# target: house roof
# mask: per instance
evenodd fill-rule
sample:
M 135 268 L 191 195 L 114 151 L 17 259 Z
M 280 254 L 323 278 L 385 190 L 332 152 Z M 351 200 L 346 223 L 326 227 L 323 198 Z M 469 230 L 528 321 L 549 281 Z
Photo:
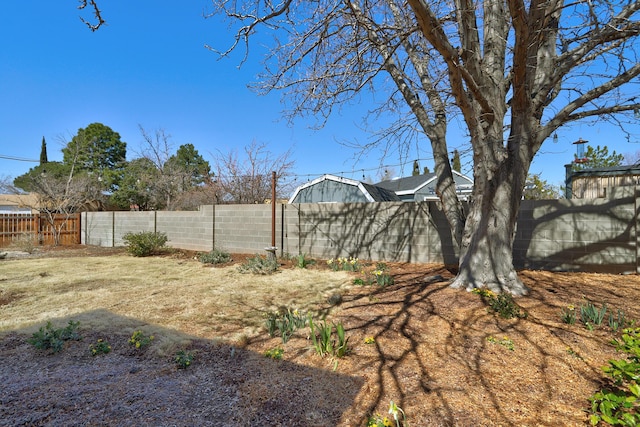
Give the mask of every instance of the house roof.
M 400 201 L 399 197 L 392 191 L 378 186 L 347 178 L 335 176 L 330 174 L 326 174 L 296 188 L 294 193 L 289 200 L 289 203 L 293 203 L 298 193 L 304 189 L 312 186 L 326 180 L 338 182 L 347 185 L 358 187 L 365 197 L 370 202 Z
M 412 176 L 383 181 L 374 185 L 392 191 L 396 194 L 400 195 L 405 194 L 413 194 L 436 179 L 436 174 L 432 173 Z

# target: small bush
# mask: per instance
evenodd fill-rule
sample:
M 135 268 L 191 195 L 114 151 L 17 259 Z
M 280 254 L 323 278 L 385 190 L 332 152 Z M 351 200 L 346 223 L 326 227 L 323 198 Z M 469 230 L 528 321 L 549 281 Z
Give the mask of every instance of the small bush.
M 26 253 L 31 254 L 35 252 L 37 247 L 37 241 L 36 236 L 32 233 L 28 233 L 24 232 L 13 238 L 10 246 L 15 248 L 21 251 Z
M 265 357 L 270 358 L 276 360 L 281 360 L 283 357 L 284 350 L 281 348 L 277 347 L 265 351 L 264 354 Z
M 143 232 L 138 233 L 128 233 L 123 236 L 123 239 L 127 246 L 127 251 L 134 256 L 141 257 L 148 256 L 158 252 L 166 245 L 168 239 L 165 233 Z
M 225 251 L 217 249 L 213 249 L 213 250 L 207 253 L 201 254 L 199 257 L 199 261 L 206 264 L 221 264 L 231 262 L 232 258 L 230 254 Z
M 241 264 L 238 268 L 238 272 L 245 274 L 249 273 L 266 275 L 274 273 L 278 270 L 278 264 L 277 260 L 273 259 L 266 258 L 256 254 L 253 258 L 249 258 L 245 263 Z
M 64 328 L 54 328 L 51 322 L 47 322 L 46 327 L 40 327 L 38 332 L 34 333 L 28 342 L 40 350 L 46 350 L 50 349 L 55 353 L 61 351 L 64 345 L 64 341 L 81 339 L 77 331 L 80 322 L 69 321 L 69 324 Z

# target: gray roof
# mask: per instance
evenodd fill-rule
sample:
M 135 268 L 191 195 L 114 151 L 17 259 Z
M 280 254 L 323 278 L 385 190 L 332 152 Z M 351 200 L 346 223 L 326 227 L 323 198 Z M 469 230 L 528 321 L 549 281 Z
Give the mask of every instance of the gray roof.
M 374 185 L 394 192 L 411 191 L 416 191 L 434 179 L 437 175 L 433 173 L 411 176 L 407 177 L 383 181 Z
M 392 191 L 379 186 L 374 185 L 362 182 L 363 186 L 372 197 L 375 201 L 379 202 L 392 201 L 401 201 L 401 199 L 397 196 L 395 192 Z

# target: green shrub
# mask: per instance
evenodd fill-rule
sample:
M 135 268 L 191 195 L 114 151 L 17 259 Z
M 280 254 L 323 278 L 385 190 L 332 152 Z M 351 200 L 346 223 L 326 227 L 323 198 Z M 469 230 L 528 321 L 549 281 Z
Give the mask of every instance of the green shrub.
M 96 343 L 90 344 L 89 347 L 92 356 L 96 356 L 102 354 L 108 354 L 111 350 L 111 346 L 108 342 L 103 340 L 104 339 L 98 339 Z
M 27 341 L 38 349 L 45 350 L 50 349 L 55 353 L 61 351 L 64 345 L 64 341 L 73 340 L 81 340 L 80 336 L 77 331 L 80 322 L 69 321 L 68 325 L 64 328 L 54 328 L 51 322 L 47 322 L 46 327 L 40 327 L 38 331 Z
M 199 256 L 199 261 L 206 264 L 220 264 L 227 263 L 232 261 L 231 255 L 225 251 L 213 248 L 213 250 L 207 253 L 204 253 Z
M 263 257 L 257 254 L 253 258 L 249 258 L 246 262 L 242 264 L 238 267 L 238 271 L 244 274 L 248 273 L 265 275 L 275 273 L 278 269 L 278 264 L 277 260 Z
M 158 252 L 160 250 L 165 247 L 168 239 L 165 233 L 143 232 L 138 233 L 127 233 L 122 237 L 127 246 L 127 251 L 134 256 L 141 257 L 148 256 Z
M 265 357 L 270 358 L 276 360 L 281 360 L 283 357 L 284 351 L 281 347 L 277 347 L 265 351 L 264 354 Z
M 610 390 L 605 389 L 596 393 L 590 398 L 592 414 L 590 418 L 591 425 L 596 425 L 603 421 L 611 425 L 636 426 L 640 425 L 640 328 L 629 328 L 624 330 L 620 341 L 616 340 L 611 341 L 617 351 L 621 351 L 627 354 L 627 359 L 609 360 L 609 365 L 604 367 L 603 371 L 612 379 L 612 386 Z
M 134 332 L 129 340 L 129 344 L 138 350 L 147 347 L 154 339 L 153 335 L 150 336 L 145 334 L 140 330 L 133 331 Z
M 307 259 L 305 255 L 305 254 L 300 253 L 296 258 L 296 266 L 297 268 L 301 268 L 303 269 L 310 265 L 314 264 L 314 261 L 311 259 Z

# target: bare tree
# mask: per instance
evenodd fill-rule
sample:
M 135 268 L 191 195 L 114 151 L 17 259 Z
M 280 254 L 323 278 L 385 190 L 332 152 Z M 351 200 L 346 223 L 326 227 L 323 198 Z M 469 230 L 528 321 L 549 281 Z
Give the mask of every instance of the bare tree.
M 579 120 L 616 117 L 615 122 L 622 125 L 621 115 L 638 109 L 636 79 L 640 71 L 637 50 L 639 2 L 597 0 L 588 2 L 489 0 L 478 2 L 469 0 L 443 1 L 409 0 L 410 8 L 393 0 L 326 2 L 286 1 L 278 4 L 264 1 L 235 2 L 215 1 L 214 13 L 223 13 L 239 25 L 233 47 L 244 44 L 248 49 L 250 38 L 260 27 L 274 32 L 275 41 L 260 90 L 284 89 L 292 117 L 311 113 L 324 119 L 337 107 L 368 88 L 387 95 L 379 108 L 407 112 L 406 120 L 394 124 L 382 134 L 389 144 L 403 143 L 403 137 L 415 129 L 412 122 L 431 140 L 439 191 L 455 240 L 460 242 L 459 272 L 452 286 L 466 288 L 483 287 L 520 294 L 527 292 L 513 268 L 512 251 L 517 215 L 531 162 L 545 140 L 560 126 Z M 470 210 L 465 218 L 454 190 L 445 135 L 447 115 L 460 114 L 466 125 L 473 152 L 475 185 Z
M 276 171 L 277 185 L 277 197 L 288 197 L 292 189 L 292 185 L 287 178 L 293 166 L 291 159 L 291 149 L 276 157 L 268 150 L 266 144 L 260 144 L 254 141 L 244 148 L 244 159 L 239 158 L 238 153 L 234 151 L 225 154 L 219 152 L 215 159 L 216 177 L 218 187 L 220 191 L 218 202 L 223 203 L 250 204 L 263 203 L 272 197 L 272 172 Z

